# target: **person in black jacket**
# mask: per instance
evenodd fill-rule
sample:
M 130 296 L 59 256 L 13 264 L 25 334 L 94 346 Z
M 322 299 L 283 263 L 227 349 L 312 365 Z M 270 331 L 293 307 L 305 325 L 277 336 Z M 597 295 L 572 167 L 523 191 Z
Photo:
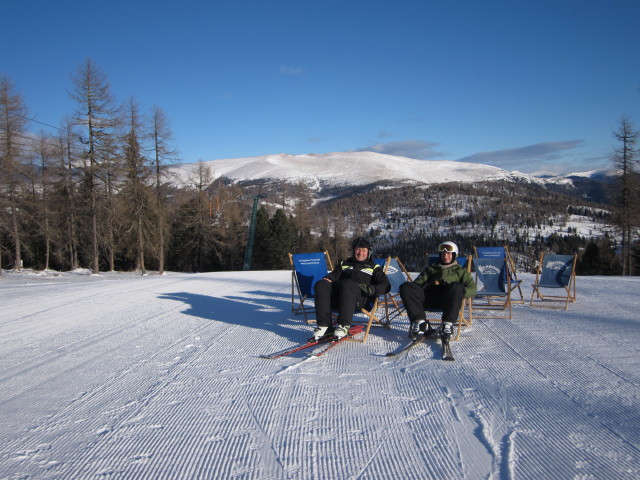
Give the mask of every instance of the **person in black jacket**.
M 336 338 L 342 338 L 348 334 L 353 315 L 356 309 L 366 305 L 368 298 L 386 293 L 390 290 L 390 283 L 381 267 L 373 261 L 371 247 L 369 241 L 361 236 L 352 241 L 352 256 L 346 260 L 342 261 L 335 269 L 315 284 L 314 288 L 316 320 L 318 325 L 313 332 L 313 338 L 316 340 L 326 335 L 331 325 L 331 308 L 337 309 L 338 313 L 337 325 L 333 334 Z

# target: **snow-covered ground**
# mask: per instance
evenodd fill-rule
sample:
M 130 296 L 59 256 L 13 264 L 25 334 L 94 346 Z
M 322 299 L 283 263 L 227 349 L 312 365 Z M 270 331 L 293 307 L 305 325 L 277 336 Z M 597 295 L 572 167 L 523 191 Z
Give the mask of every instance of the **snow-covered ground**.
M 4 273 L 0 281 L 0 479 L 228 479 L 625 479 L 640 479 L 640 278 L 578 277 L 578 301 L 566 311 L 514 306 L 514 320 L 477 320 L 453 346 L 456 362 L 439 361 L 439 344 L 432 340 L 395 359 L 383 356 L 406 341 L 407 319 L 397 320 L 391 330 L 374 329 L 366 344 L 342 343 L 324 357 L 308 358 L 303 352 L 274 360 L 259 358 L 308 338 L 311 329 L 292 313 L 289 271 L 167 274 L 160 276 Z M 523 274 L 526 297 L 532 277 Z

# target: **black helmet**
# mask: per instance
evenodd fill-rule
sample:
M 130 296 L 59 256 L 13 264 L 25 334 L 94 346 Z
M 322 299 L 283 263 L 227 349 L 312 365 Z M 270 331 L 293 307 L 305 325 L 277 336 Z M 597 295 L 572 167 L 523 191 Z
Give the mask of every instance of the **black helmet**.
M 366 248 L 370 251 L 368 252 L 371 253 L 371 247 L 370 243 L 366 238 L 362 237 L 358 237 L 353 240 L 352 245 L 352 251 L 355 251 L 356 248 Z

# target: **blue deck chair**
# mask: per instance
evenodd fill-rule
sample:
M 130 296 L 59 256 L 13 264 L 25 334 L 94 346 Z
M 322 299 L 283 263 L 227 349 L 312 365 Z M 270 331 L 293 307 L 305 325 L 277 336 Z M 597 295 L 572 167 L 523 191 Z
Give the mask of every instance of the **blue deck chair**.
M 295 254 L 289 254 L 292 271 L 292 312 L 296 314 L 303 314 L 305 319 L 306 323 L 312 323 L 316 320 L 308 318 L 307 313 L 315 312 L 315 305 L 310 305 L 311 301 L 314 297 L 314 288 L 315 283 L 325 276 L 333 269 L 330 258 L 327 251 L 322 252 Z
M 514 262 L 510 254 L 508 247 L 506 245 L 501 247 L 474 247 L 475 256 L 478 258 L 498 258 L 506 260 L 507 267 L 512 291 L 518 289 L 520 300 L 511 299 L 512 303 L 524 303 L 524 298 L 521 287 L 522 281 L 518 279 Z
M 463 301 L 456 324 L 456 333 L 454 339 L 455 341 L 459 340 L 461 333 L 463 327 L 468 327 L 472 325 L 473 318 L 472 303 L 470 298 L 465 298 Z M 441 323 L 441 316 L 438 318 L 433 318 L 428 314 L 440 314 L 444 311 L 440 308 L 428 307 L 424 310 L 427 314 L 427 319 L 432 326 L 435 323 Z M 466 267 L 467 271 L 471 272 L 471 256 L 467 257 L 458 257 L 457 259 L 458 263 Z
M 411 276 L 398 257 L 387 257 L 385 265 L 385 273 L 391 285 L 391 289 L 387 294 L 383 295 L 379 302 L 380 307 L 384 306 L 386 323 L 389 325 L 391 321 L 401 315 L 405 311 L 400 294 L 400 285 L 408 281 L 412 281 Z
M 389 257 L 375 257 L 374 260 L 375 263 L 380 266 L 384 268 L 385 268 Z
M 536 277 L 530 302 L 530 307 L 561 308 L 567 309 L 569 304 L 576 301 L 576 279 L 575 270 L 577 255 L 563 255 L 549 254 L 541 253 L 539 261 L 539 267 L 536 274 Z M 558 293 L 553 295 L 543 293 L 542 289 L 553 289 L 555 292 L 562 291 L 562 295 Z M 533 302 L 535 296 L 538 300 Z
M 473 258 L 473 266 L 477 277 L 478 291 L 476 295 L 472 300 L 473 315 L 477 318 L 497 318 L 512 319 L 511 287 L 506 258 L 481 258 Z M 504 314 L 494 313 L 493 312 L 504 311 Z

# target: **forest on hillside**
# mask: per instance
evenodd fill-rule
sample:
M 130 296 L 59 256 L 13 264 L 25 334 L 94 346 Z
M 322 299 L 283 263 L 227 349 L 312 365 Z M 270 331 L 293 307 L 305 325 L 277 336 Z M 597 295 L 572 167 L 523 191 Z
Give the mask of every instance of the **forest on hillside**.
M 339 199 L 317 206 L 318 218 L 343 218 L 345 225 L 370 224 L 369 230 L 360 232 L 372 238 L 376 247 L 376 254 L 398 256 L 406 266 L 416 271 L 424 265 L 426 254 L 436 252 L 439 242 L 453 239 L 458 245 L 462 255 L 473 254 L 473 247 L 508 245 L 520 269 L 526 271 L 532 270 L 540 253 L 544 251 L 559 253 L 577 253 L 581 256 L 579 268 L 582 273 L 612 274 L 621 270 L 615 251 L 620 246 L 609 227 L 615 217 L 610 206 L 581 201 L 575 197 L 552 191 L 538 185 L 509 182 L 480 182 L 476 183 L 454 183 L 380 190 L 355 197 Z M 576 216 L 606 230 L 601 234 L 583 235 L 570 225 L 570 220 Z

